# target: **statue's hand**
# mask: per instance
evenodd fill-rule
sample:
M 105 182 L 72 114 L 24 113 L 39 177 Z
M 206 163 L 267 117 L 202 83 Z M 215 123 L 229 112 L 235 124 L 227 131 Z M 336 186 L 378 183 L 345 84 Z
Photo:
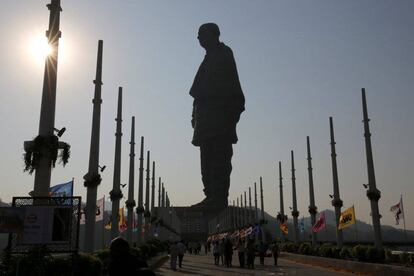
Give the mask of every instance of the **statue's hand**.
M 193 129 L 195 125 L 195 120 L 193 119 L 191 119 L 191 124 Z

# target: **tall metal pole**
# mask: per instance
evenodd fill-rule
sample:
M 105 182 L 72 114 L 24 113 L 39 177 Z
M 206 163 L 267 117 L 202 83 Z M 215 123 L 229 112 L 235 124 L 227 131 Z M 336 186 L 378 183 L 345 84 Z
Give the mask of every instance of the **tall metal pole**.
M 144 215 L 145 219 L 145 233 L 144 237 L 146 242 L 148 239 L 148 231 L 150 216 L 150 151 L 147 151 L 147 158 L 146 175 L 146 179 L 145 198 L 145 211 Z
M 260 177 L 260 189 L 261 205 L 261 219 L 263 223 L 265 219 L 264 212 L 264 205 L 263 190 L 262 181 L 262 177 Z
M 244 214 L 243 199 L 243 194 L 241 194 L 240 197 L 240 216 L 241 226 L 243 227 L 245 223 L 244 218 Z
M 59 40 L 61 36 L 60 25 L 60 13 L 62 10 L 60 4 L 60 0 L 52 0 L 47 6 L 50 11 L 49 22 L 49 30 L 46 31 L 46 35 L 48 39 L 48 43 L 52 50 L 50 55 L 46 56 L 45 64 L 42 96 L 38 136 L 49 137 L 53 137 L 54 133 L 55 121 L 56 97 L 58 57 Z M 34 186 L 34 196 L 48 196 L 50 186 L 52 157 L 47 146 L 44 146 L 40 149 L 42 153 L 39 157 L 35 171 Z
M 236 215 L 237 213 L 236 218 L 237 218 L 236 223 L 237 227 L 240 228 L 241 224 L 240 214 L 239 209 L 240 211 L 239 206 L 239 199 L 237 196 L 236 201 L 237 210 Z
M 257 202 L 257 186 L 255 181 L 254 186 L 254 200 L 255 208 L 254 217 L 255 223 L 258 223 L 258 217 Z
M 249 212 L 248 214 L 247 202 L 247 198 L 246 193 L 248 192 L 244 191 L 244 224 L 247 225 L 249 224 L 248 216 Z
M 283 190 L 283 181 L 282 172 L 281 163 L 279 160 L 279 181 L 280 199 L 280 214 L 281 214 L 283 218 L 285 214 L 284 211 L 284 207 Z
M 252 218 L 252 208 L 251 193 L 251 187 L 249 187 L 249 224 L 252 224 L 253 219 Z
M 158 190 L 158 207 L 161 207 L 161 177 L 159 177 Z
M 164 183 L 162 183 L 162 196 L 161 194 L 162 202 L 161 207 L 166 207 L 165 204 L 165 192 Z
M 144 157 L 143 159 L 144 149 L 144 138 L 145 137 L 141 136 L 140 150 L 139 167 L 139 176 L 138 197 L 138 205 L 136 209 L 137 215 L 137 240 L 138 244 L 142 244 L 143 239 L 142 238 L 143 214 L 144 215 L 143 194 L 143 169 L 144 171 L 143 165 Z
M 376 184 L 374 167 L 372 150 L 371 141 L 371 135 L 369 127 L 369 121 L 366 101 L 365 88 L 362 88 L 362 98 L 363 112 L 364 132 L 366 152 L 367 161 L 368 179 L 368 185 L 367 196 L 369 199 L 371 204 L 371 208 L 372 220 L 374 231 L 375 246 L 379 249 L 383 248 L 382 247 L 381 227 L 380 222 L 380 215 L 379 211 L 378 202 L 381 196 L 381 192 L 377 189 Z
M 132 115 L 131 128 L 130 154 L 129 180 L 128 187 L 128 199 L 125 203 L 128 211 L 127 218 L 127 240 L 131 245 L 133 241 L 132 232 L 134 216 L 134 208 L 136 204 L 134 197 L 134 183 L 135 161 L 135 117 Z
M 339 222 L 341 214 L 341 207 L 343 206 L 343 202 L 340 198 L 338 179 L 337 165 L 336 156 L 337 158 L 336 149 L 336 144 L 334 136 L 333 120 L 332 117 L 329 117 L 330 127 L 330 134 L 331 154 L 332 164 L 333 186 L 333 196 L 332 205 L 335 209 L 336 225 L 336 230 L 337 246 L 342 248 L 343 244 L 343 235 L 342 230 L 338 228 L 339 226 Z
M 110 197 L 112 202 L 111 231 L 111 240 L 117 237 L 119 234 L 118 224 L 119 220 L 119 210 L 120 200 L 123 196 L 120 188 L 121 166 L 121 148 L 122 126 L 122 87 L 119 87 L 118 96 L 118 105 L 116 122 L 116 130 L 115 137 L 116 135 L 115 148 L 115 153 L 113 183 L 113 188 L 110 193 Z
M 152 166 L 152 176 L 151 195 L 151 213 L 154 213 L 155 201 L 155 161 L 153 161 Z
M 309 187 L 310 204 L 308 208 L 309 212 L 311 216 L 311 226 L 315 225 L 316 219 L 317 208 L 315 204 L 314 192 L 313 181 L 312 161 L 311 154 L 309 136 L 307 136 L 307 153 L 308 167 Z M 317 242 L 317 233 L 312 231 L 312 246 L 316 246 Z
M 87 188 L 86 214 L 85 215 L 85 240 L 84 247 L 86 252 L 93 252 L 94 248 L 95 221 L 97 194 L 97 188 L 101 181 L 101 177 L 99 173 L 99 156 L 100 134 L 100 124 L 101 106 L 102 100 L 101 96 L 102 74 L 103 41 L 99 40 L 98 45 L 96 76 L 94 81 L 95 87 L 93 102 L 93 110 L 92 123 L 91 138 L 88 173 L 84 177 L 84 184 Z
M 296 181 L 295 172 L 294 157 L 294 153 L 292 149 L 291 154 L 291 163 L 292 183 L 292 187 L 293 207 L 292 214 L 294 225 L 294 237 L 295 243 L 298 243 L 299 241 L 299 237 L 298 220 L 299 212 L 297 209 L 296 189 Z

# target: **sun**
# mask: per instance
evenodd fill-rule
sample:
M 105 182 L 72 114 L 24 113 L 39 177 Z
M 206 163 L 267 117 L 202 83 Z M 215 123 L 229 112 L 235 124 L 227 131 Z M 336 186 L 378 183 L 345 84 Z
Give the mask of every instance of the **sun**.
M 53 51 L 52 47 L 48 44 L 48 41 L 46 37 L 42 37 L 40 36 L 32 39 L 32 40 L 29 44 L 29 50 L 32 57 L 36 62 L 37 63 L 44 63 L 46 57 L 50 55 Z

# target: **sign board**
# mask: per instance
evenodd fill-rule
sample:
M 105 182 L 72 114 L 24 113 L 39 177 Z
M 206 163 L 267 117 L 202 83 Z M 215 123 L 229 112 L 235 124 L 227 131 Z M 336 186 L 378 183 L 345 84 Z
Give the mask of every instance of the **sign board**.
M 20 233 L 23 231 L 24 225 L 23 227 L 24 221 L 25 211 L 23 208 L 7 207 L 0 207 L 0 233 Z

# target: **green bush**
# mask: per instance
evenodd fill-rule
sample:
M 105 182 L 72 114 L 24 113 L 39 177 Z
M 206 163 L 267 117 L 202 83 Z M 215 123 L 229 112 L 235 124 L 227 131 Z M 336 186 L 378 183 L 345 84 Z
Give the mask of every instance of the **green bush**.
M 339 257 L 342 259 L 348 259 L 352 257 L 352 249 L 349 247 L 343 246 L 345 247 L 342 247 L 339 253 Z
M 409 264 L 410 266 L 414 266 L 414 253 L 410 253 L 409 256 Z
M 367 249 L 366 246 L 361 245 L 357 245 L 352 248 L 352 256 L 358 260 L 359 261 L 366 261 L 366 253 Z
M 409 259 L 410 257 L 408 253 L 406 252 L 404 252 L 399 255 L 400 259 L 400 262 L 405 265 L 406 264 L 410 263 L 409 262 Z
M 99 258 L 91 254 L 84 253 L 80 253 L 76 259 L 75 260 L 76 264 L 78 268 L 78 272 L 77 276 L 97 276 L 101 275 L 102 265 L 102 263 Z
M 318 255 L 324 257 L 329 257 L 329 258 L 333 257 L 333 250 L 332 252 L 333 247 L 332 244 L 328 243 L 324 243 L 326 244 L 321 245 L 318 250 Z
M 298 252 L 301 254 L 307 255 L 311 255 L 312 253 L 312 247 L 310 243 L 308 242 L 303 242 L 305 243 L 301 243 L 299 247 Z
M 400 261 L 399 254 L 392 254 L 392 251 L 388 249 L 385 252 L 385 261 L 388 263 L 399 263 Z
M 342 248 L 340 247 L 335 246 L 333 247 L 332 248 L 332 257 L 334 258 L 338 258 L 339 260 L 340 256 L 340 253 Z
M 385 257 L 384 250 L 378 250 L 376 247 L 372 246 L 367 246 L 366 249 L 366 260 L 370 262 L 383 262 Z

